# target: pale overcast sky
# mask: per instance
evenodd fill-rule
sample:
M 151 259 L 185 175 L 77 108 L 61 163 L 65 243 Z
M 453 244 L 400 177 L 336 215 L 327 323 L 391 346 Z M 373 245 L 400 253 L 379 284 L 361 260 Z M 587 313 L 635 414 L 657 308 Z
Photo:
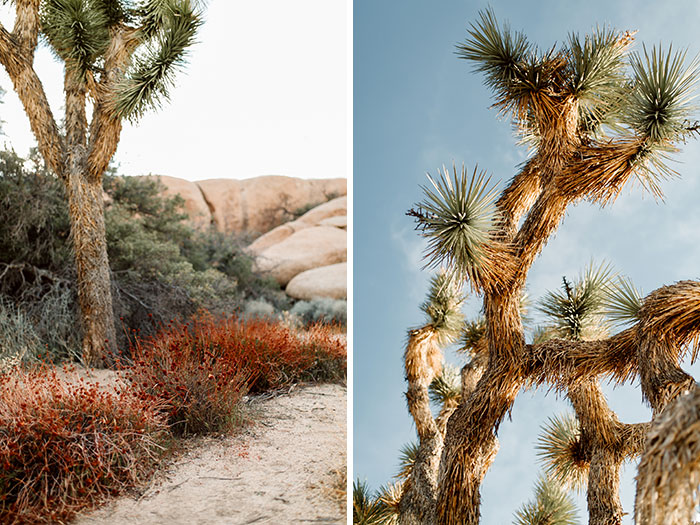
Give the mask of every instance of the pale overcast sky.
M 155 173 L 195 180 L 211 178 L 244 178 L 272 174 L 308 178 L 347 177 L 348 39 L 349 0 L 249 0 L 245 1 L 209 0 L 196 47 L 192 48 L 188 66 L 179 75 L 169 103 L 160 111 L 148 114 L 135 126 L 125 125 L 115 160 L 120 166 L 120 173 L 131 175 Z M 7 91 L 0 106 L 0 118 L 5 136 L 0 136 L 0 146 L 5 143 L 24 156 L 33 142 L 28 121 L 4 71 L 0 67 L 0 86 Z M 36 68 L 43 81 L 55 116 L 60 119 L 63 113 L 62 88 L 62 68 L 43 45 L 36 58 Z M 12 9 L 3 5 L 0 9 L 0 20 L 11 27 Z

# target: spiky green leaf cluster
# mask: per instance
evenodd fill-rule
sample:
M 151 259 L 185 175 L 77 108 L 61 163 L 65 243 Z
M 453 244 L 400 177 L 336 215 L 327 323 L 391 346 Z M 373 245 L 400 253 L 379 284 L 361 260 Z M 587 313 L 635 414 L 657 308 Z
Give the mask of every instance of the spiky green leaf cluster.
M 479 343 L 486 336 L 486 322 L 485 317 L 482 316 L 477 319 L 466 322 L 463 326 L 462 332 L 460 336 L 460 347 L 458 351 L 465 353 L 470 354 L 474 351 Z
M 630 279 L 626 277 L 619 277 L 617 280 L 609 285 L 606 293 L 604 308 L 605 313 L 609 319 L 619 325 L 625 325 L 635 323 L 639 318 L 639 312 L 642 306 L 643 296 Z
M 459 372 L 457 368 L 448 364 L 444 364 L 440 375 L 436 376 L 431 383 L 429 387 L 429 394 L 430 400 L 438 406 L 442 406 L 448 402 L 460 399 L 461 393 L 461 380 Z
M 476 63 L 476 70 L 485 74 L 485 83 L 496 91 L 502 91 L 510 89 L 522 78 L 525 63 L 531 55 L 531 47 L 523 33 L 511 31 L 507 23 L 502 26 L 497 22 L 493 9 L 489 8 L 479 13 L 479 21 L 468 29 L 469 37 L 464 43 L 457 45 L 457 55 L 462 58 Z
M 581 340 L 593 338 L 601 333 L 604 328 L 604 321 L 602 314 L 606 296 L 606 290 L 612 275 L 611 268 L 605 264 L 595 268 L 592 263 L 575 282 L 571 283 L 564 277 L 561 291 L 548 291 L 539 303 L 538 309 L 549 317 L 558 333 L 559 337 L 575 340 Z
M 168 91 L 174 83 L 174 76 L 185 62 L 188 49 L 194 44 L 196 33 L 202 22 L 198 3 L 194 0 L 150 0 L 142 1 L 116 0 L 44 0 L 41 9 L 41 24 L 42 34 L 57 58 L 65 62 L 67 67 L 76 74 L 78 80 L 83 80 L 88 72 L 98 75 L 104 73 L 105 57 L 115 27 L 119 27 L 128 33 L 136 33 L 137 52 L 119 79 L 113 109 L 117 117 L 137 120 L 149 109 L 158 109 L 168 97 Z
M 358 525 L 394 525 L 396 521 L 395 513 L 381 500 L 381 494 L 372 492 L 366 482 L 361 481 L 358 479 L 353 482 L 353 524 Z
M 412 441 L 401 447 L 399 454 L 399 470 L 395 477 L 399 480 L 405 481 L 410 476 L 419 451 L 419 443 Z
M 59 59 L 64 61 L 69 68 L 81 79 L 94 66 L 99 57 L 103 55 L 109 43 L 108 20 L 103 9 L 96 8 L 95 3 L 87 0 L 47 0 L 42 2 L 41 13 L 41 24 L 42 32 L 52 50 Z
M 540 477 L 535 486 L 535 498 L 515 513 L 515 525 L 575 525 L 579 523 L 577 517 L 577 508 L 569 495 L 559 484 L 545 477 Z
M 454 271 L 460 278 L 472 275 L 473 270 L 485 263 L 484 247 L 490 240 L 490 232 L 496 216 L 494 201 L 496 193 L 495 188 L 489 188 L 489 181 L 484 172 L 477 172 L 476 168 L 470 178 L 462 165 L 460 173 L 454 166 L 452 178 L 445 167 L 437 180 L 428 175 L 432 188 L 425 186 L 421 187 L 426 198 L 417 205 L 419 210 L 417 216 L 418 228 L 428 240 L 428 248 L 426 253 L 427 265 L 435 267 L 446 266 Z
M 377 499 L 383 506 L 381 513 L 382 524 L 387 525 L 397 525 L 399 522 L 399 506 L 403 489 L 403 483 L 400 481 L 392 483 L 390 482 L 380 487 L 377 493 Z
M 619 34 L 612 29 L 599 27 L 590 35 L 586 35 L 583 40 L 576 34 L 570 34 L 566 52 L 570 68 L 570 91 L 579 100 L 582 129 L 595 133 L 602 124 L 614 125 L 619 117 L 623 101 L 629 90 L 628 81 L 625 75 L 625 59 L 624 46 L 619 43 Z
M 194 44 L 196 32 L 201 24 L 201 17 L 189 0 L 162 0 L 154 3 L 159 7 L 157 19 L 149 19 L 150 25 L 158 22 L 157 30 L 150 27 L 144 34 L 145 38 L 150 39 L 147 43 L 146 50 L 137 57 L 118 88 L 115 103 L 115 109 L 118 116 L 132 120 L 138 120 L 148 109 L 158 109 L 168 97 L 168 91 L 174 82 L 174 75 L 185 64 L 187 50 Z
M 628 115 L 630 125 L 642 135 L 649 138 L 652 143 L 671 141 L 684 133 L 685 124 L 694 108 L 691 102 L 694 97 L 693 92 L 697 83 L 700 63 L 695 59 L 685 66 L 686 51 L 673 51 L 671 45 L 666 52 L 653 46 L 650 53 L 644 46 L 643 55 L 635 52 L 630 55 L 631 66 L 634 74 L 635 88 L 632 94 Z
M 431 278 L 430 290 L 426 301 L 421 305 L 421 309 L 426 313 L 435 332 L 440 346 L 444 346 L 455 341 L 461 330 L 464 320 L 461 308 L 464 302 L 462 287 L 452 275 L 444 271 L 441 271 Z
M 567 414 L 560 416 L 555 416 L 549 419 L 543 427 L 537 442 L 536 447 L 540 459 L 544 464 L 547 475 L 562 485 L 571 489 L 581 490 L 587 482 L 588 466 L 581 443 L 581 430 L 577 418 L 571 414 Z

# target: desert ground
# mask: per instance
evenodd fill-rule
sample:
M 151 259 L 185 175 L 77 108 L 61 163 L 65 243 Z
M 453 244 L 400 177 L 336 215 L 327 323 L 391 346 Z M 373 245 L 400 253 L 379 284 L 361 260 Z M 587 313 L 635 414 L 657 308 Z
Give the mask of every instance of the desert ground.
M 89 512 L 83 513 L 74 520 L 73 525 L 111 525 L 125 523 L 137 525 L 177 524 L 188 525 L 204 524 L 221 525 L 319 523 L 346 523 L 344 490 L 346 462 L 346 387 L 334 384 L 317 385 L 297 386 L 288 393 L 247 399 L 246 408 L 251 422 L 235 435 L 188 440 L 185 451 L 155 476 L 150 485 L 133 494 L 121 497 Z

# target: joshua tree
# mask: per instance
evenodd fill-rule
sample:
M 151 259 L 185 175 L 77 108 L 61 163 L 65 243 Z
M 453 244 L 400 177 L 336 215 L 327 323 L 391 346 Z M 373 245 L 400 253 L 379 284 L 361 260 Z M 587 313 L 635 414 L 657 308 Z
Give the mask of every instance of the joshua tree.
M 664 421 L 666 406 L 683 392 L 694 388 L 694 380 L 679 368 L 679 361 L 700 335 L 700 283 L 686 281 L 660 288 L 641 300 L 626 281 L 612 283 L 605 269 L 590 270 L 577 282 L 564 281 L 564 292 L 548 295 L 541 308 L 556 320 L 539 340 L 526 345 L 521 310 L 521 297 L 531 265 L 561 223 L 568 206 L 584 198 L 602 206 L 613 202 L 627 181 L 634 179 L 655 196 L 662 196 L 659 182 L 674 173 L 663 163 L 676 146 L 699 129 L 689 122 L 692 108 L 689 103 L 698 75 L 698 62 L 686 63 L 684 52 L 655 48 L 629 53 L 634 34 L 601 28 L 582 38 L 572 33 L 564 46 L 541 53 L 522 35 L 498 23 L 489 9 L 470 27 L 468 39 L 457 47 L 459 56 L 475 64 L 495 93 L 495 107 L 513 118 L 518 136 L 532 148 L 532 154 L 498 196 L 483 173 L 453 170 L 431 179 L 423 200 L 408 212 L 428 242 L 427 265 L 444 267 L 483 298 L 483 321 L 471 324 L 465 338 L 472 358 L 462 371 L 462 394 L 443 435 L 425 409 L 426 389 L 438 370 L 435 350 L 415 352 L 411 348 L 431 339 L 422 328 L 411 333 L 406 354 L 407 399 L 421 441 L 413 470 L 423 465 L 426 474 L 411 473 L 404 485 L 400 523 L 478 524 L 480 513 L 480 485 L 497 452 L 496 430 L 523 388 L 545 384 L 567 394 L 577 415 L 576 432 L 559 436 L 577 455 L 568 457 L 588 483 L 590 524 L 620 524 L 622 513 L 618 492 L 620 462 L 643 453 L 649 427 Z M 597 381 L 602 375 L 621 383 L 638 377 L 644 398 L 655 410 L 652 423 L 623 425 L 609 408 Z M 605 301 L 613 315 L 631 326 L 609 336 L 596 325 Z M 439 466 L 434 472 L 421 453 L 442 447 Z M 419 355 L 422 362 L 416 366 L 411 357 Z M 603 287 L 613 296 L 604 301 Z
M 64 182 L 70 211 L 72 240 L 75 254 L 83 333 L 83 358 L 86 364 L 99 365 L 104 360 L 104 349 L 114 345 L 115 334 L 103 212 L 102 178 L 118 146 L 123 119 L 137 120 L 146 110 L 160 106 L 173 79 L 173 75 L 182 63 L 202 21 L 193 0 L 9 0 L 15 7 L 14 27 L 11 32 L 0 24 L 0 63 L 4 66 L 25 109 L 40 152 L 49 169 Z M 65 114 L 60 128 L 49 105 L 41 82 L 33 66 L 39 34 L 64 66 Z

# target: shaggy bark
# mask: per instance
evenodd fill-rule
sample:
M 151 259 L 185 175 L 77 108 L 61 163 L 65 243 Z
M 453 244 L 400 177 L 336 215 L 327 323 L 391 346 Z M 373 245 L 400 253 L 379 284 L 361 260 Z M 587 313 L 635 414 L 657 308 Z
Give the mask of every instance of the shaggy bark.
M 17 0 L 15 28 L 11 34 L 0 24 L 0 62 L 5 68 L 24 107 L 40 151 L 48 166 L 65 184 L 71 221 L 71 231 L 77 271 L 78 294 L 83 332 L 83 360 L 88 367 L 105 365 L 106 351 L 114 349 L 116 335 L 112 305 L 110 272 L 107 254 L 103 202 L 102 178 L 118 146 L 122 125 L 121 118 L 115 116 L 114 97 L 117 83 L 139 42 L 137 29 L 119 25 L 110 29 L 110 42 L 104 57 L 104 66 L 100 82 L 96 83 L 92 70 L 81 75 L 70 62 L 65 64 L 65 138 L 61 136 L 39 78 L 33 68 L 33 60 L 39 32 L 39 0 Z M 88 131 L 86 112 L 88 90 L 94 101 L 92 120 Z

